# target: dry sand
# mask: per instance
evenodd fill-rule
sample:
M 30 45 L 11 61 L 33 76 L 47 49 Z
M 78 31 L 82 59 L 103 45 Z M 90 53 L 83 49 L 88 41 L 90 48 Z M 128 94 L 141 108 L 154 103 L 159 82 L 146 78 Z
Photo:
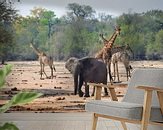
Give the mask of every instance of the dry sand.
M 19 111 L 24 112 L 84 112 L 84 106 L 86 101 L 88 100 L 92 100 L 94 98 L 92 97 L 87 98 L 83 97 L 79 97 L 78 95 L 73 95 L 73 79 L 71 74 L 66 70 L 64 66 L 65 62 L 55 62 L 56 70 L 54 74 L 56 78 L 50 79 L 46 79 L 40 80 L 40 73 L 39 75 L 40 67 L 38 61 L 26 61 L 22 62 L 8 62 L 9 64 L 13 64 L 13 66 L 12 73 L 7 77 L 6 82 L 4 89 L 0 93 L 1 97 L 0 98 L 0 105 L 4 104 L 7 101 L 14 95 L 20 91 L 30 90 L 40 92 L 44 94 L 43 96 L 39 98 L 28 104 L 20 106 L 12 107 L 7 111 L 10 112 L 15 112 Z M 163 68 L 163 61 L 132 61 L 131 64 L 134 69 L 137 68 L 143 68 L 150 67 L 159 68 Z M 126 87 L 116 87 L 116 92 L 120 100 L 126 91 Z M 121 64 L 119 66 L 120 74 L 120 78 L 124 83 L 126 80 L 125 71 L 123 65 Z M 47 66 L 44 68 L 48 75 L 50 75 L 50 68 Z M 102 100 L 110 100 L 109 96 L 105 97 L 102 97 Z M 90 88 L 90 91 L 92 91 L 92 88 Z

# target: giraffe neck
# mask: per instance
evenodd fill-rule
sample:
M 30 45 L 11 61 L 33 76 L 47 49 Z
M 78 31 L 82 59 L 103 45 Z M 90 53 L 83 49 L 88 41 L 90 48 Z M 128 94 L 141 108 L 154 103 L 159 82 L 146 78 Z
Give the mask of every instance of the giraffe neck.
M 33 44 L 30 44 L 31 47 L 38 56 L 42 55 L 41 54 L 41 51 L 36 48 L 35 48 Z
M 113 37 L 115 34 L 115 32 L 114 32 L 108 41 L 110 41 Z
M 117 34 L 118 33 L 114 32 L 108 43 L 111 48 L 112 48 L 112 47 L 117 36 Z

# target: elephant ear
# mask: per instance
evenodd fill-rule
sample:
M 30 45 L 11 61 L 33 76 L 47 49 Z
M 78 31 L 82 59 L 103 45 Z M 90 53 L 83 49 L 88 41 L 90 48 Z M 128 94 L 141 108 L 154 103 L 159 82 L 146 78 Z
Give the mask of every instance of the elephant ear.
M 74 57 L 72 57 L 68 59 L 65 64 L 65 68 L 69 70 L 71 74 L 72 73 L 73 74 L 74 73 L 74 69 L 76 62 L 78 59 Z
M 70 68 L 71 66 L 70 70 L 72 71 L 69 71 L 73 74 L 76 72 L 77 73 L 76 69 L 80 66 L 78 60 L 79 59 L 75 59 L 75 61 L 74 59 L 72 63 L 71 61 L 71 65 Z

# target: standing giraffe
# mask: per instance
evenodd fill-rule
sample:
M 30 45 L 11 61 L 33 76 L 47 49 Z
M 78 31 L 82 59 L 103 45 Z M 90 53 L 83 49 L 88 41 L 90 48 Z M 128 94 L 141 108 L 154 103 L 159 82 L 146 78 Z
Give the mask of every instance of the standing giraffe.
M 119 26 L 116 26 L 115 29 L 115 31 L 109 40 L 107 40 L 102 36 L 104 35 L 100 35 L 104 41 L 104 46 L 95 56 L 95 58 L 102 59 L 106 65 L 107 65 L 109 74 L 110 82 L 112 83 L 113 80 L 111 74 L 111 69 L 110 67 L 111 63 L 111 59 L 112 55 L 111 50 L 116 38 L 118 37 L 116 36 L 121 34 L 120 33 L 121 30 Z
M 130 71 L 132 68 L 130 64 L 130 54 L 128 53 L 132 53 L 133 55 L 133 52 L 131 48 L 130 48 L 128 44 L 126 46 L 122 46 L 119 48 L 122 48 L 118 50 L 120 51 L 116 51 L 118 52 L 114 51 L 115 52 L 117 53 L 112 53 L 112 56 L 111 61 L 113 64 L 113 68 L 114 72 L 113 73 L 114 81 L 116 76 L 114 75 L 117 74 L 118 83 L 119 82 L 120 82 L 119 78 L 118 63 L 118 62 L 122 62 L 124 65 L 126 72 L 127 78 L 127 82 L 130 76 L 131 78 L 131 73 Z M 112 48 L 113 50 L 117 48 Z
M 34 47 L 33 43 L 31 41 L 30 46 L 38 56 L 38 61 L 39 59 L 41 70 L 40 68 L 41 75 L 40 79 L 44 79 L 42 77 L 43 72 L 45 74 L 46 78 L 49 78 L 45 72 L 44 68 L 46 64 L 47 65 L 50 67 L 51 71 L 51 78 L 53 78 L 53 68 L 55 72 L 56 71 L 55 67 L 53 63 L 53 58 L 51 56 L 49 57 L 43 52 L 38 49 Z

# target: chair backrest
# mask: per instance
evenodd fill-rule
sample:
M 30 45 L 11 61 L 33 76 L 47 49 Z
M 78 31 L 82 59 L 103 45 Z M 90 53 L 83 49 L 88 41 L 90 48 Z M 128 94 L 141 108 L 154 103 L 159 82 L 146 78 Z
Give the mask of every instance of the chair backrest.
M 133 73 L 128 85 L 128 89 L 125 96 L 124 95 L 124 99 L 122 101 L 133 103 L 136 103 L 143 104 L 144 98 L 144 91 L 139 89 L 136 89 L 136 86 L 147 86 L 163 88 L 163 69 L 159 68 L 144 68 L 142 69 L 136 69 Z M 153 96 L 152 101 L 152 106 L 159 106 L 158 98 L 156 92 L 151 96 Z

